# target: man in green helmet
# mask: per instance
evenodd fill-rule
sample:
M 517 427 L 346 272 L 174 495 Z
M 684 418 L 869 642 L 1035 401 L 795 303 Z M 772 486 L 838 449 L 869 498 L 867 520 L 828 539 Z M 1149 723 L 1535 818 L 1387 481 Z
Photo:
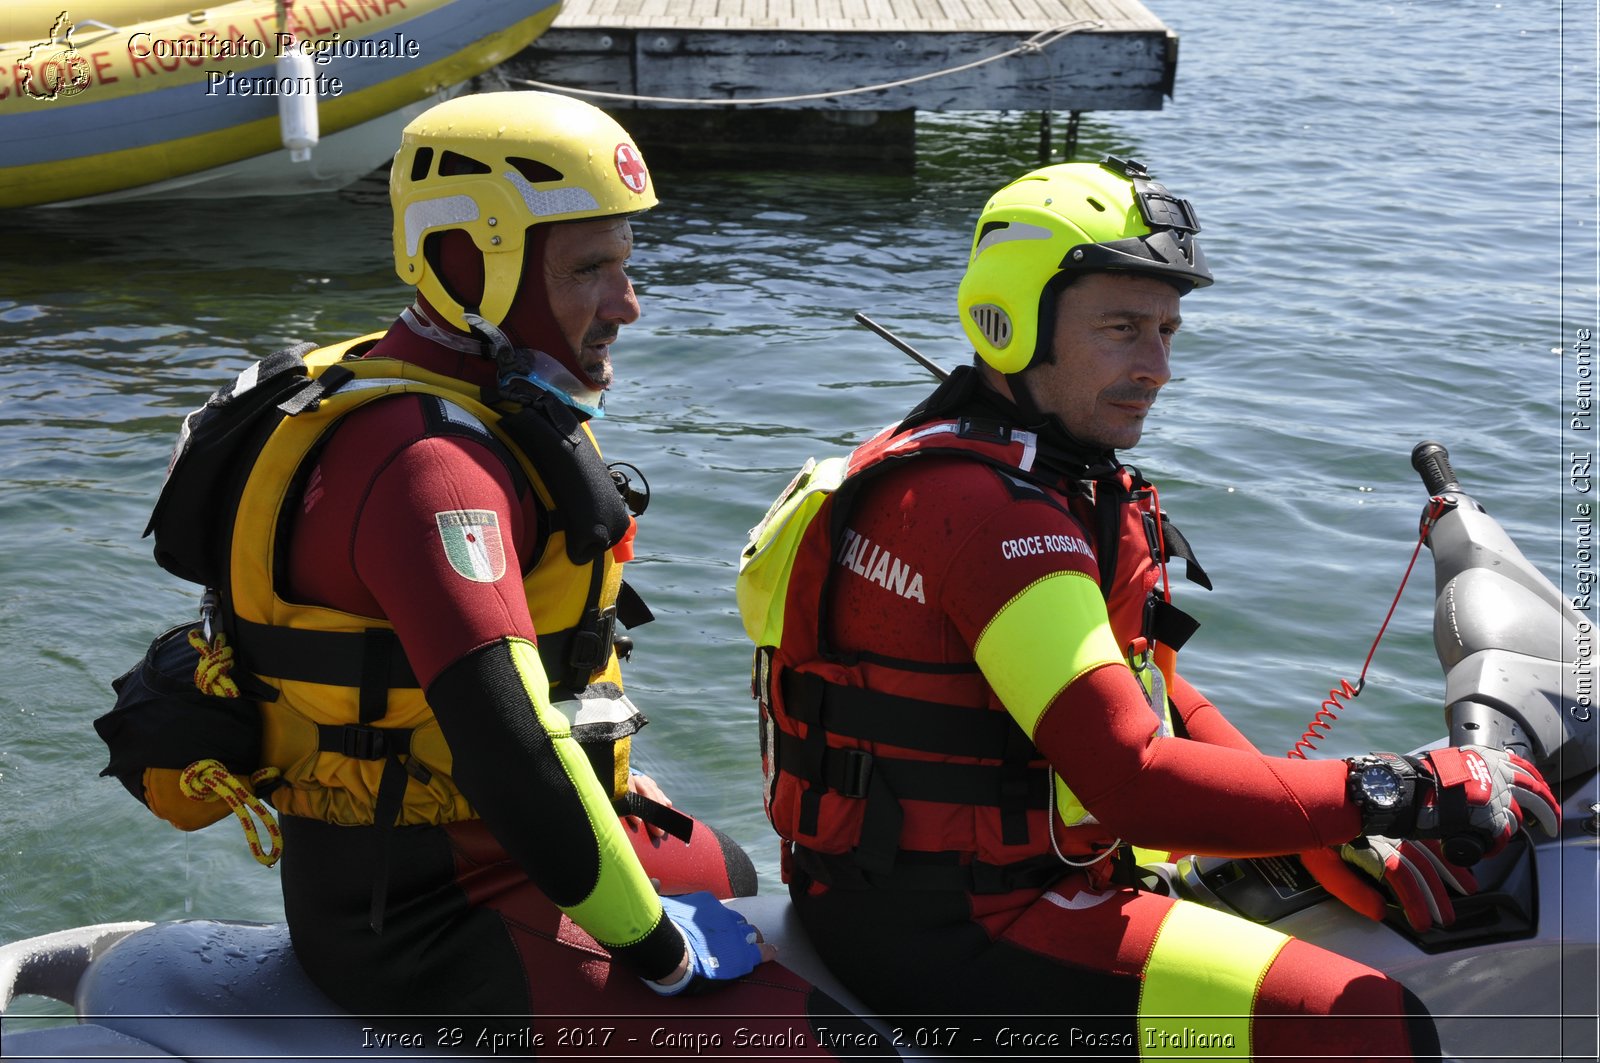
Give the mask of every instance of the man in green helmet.
M 740 571 L 740 606 L 755 643 L 768 816 L 783 839 L 782 866 L 801 920 L 828 966 L 872 1008 L 903 1019 L 918 1047 L 1037 1051 L 1042 1044 L 1087 1055 L 1265 1058 L 1314 1055 L 1350 1060 L 1437 1055 L 1434 1025 L 1415 995 L 1378 971 L 1260 926 L 1141 887 L 1135 861 L 1177 852 L 1247 857 L 1302 853 L 1342 898 L 1377 918 L 1392 896 L 1416 927 L 1452 922 L 1450 890 L 1472 890 L 1471 874 L 1442 860 L 1436 839 L 1473 835 L 1494 850 L 1531 814 L 1548 827 L 1559 819 L 1554 799 L 1534 768 L 1504 751 L 1476 747 L 1316 762 L 1263 756 L 1176 670 L 1176 651 L 1197 625 L 1169 599 L 1166 561 L 1184 556 L 1190 580 L 1207 581 L 1147 482 L 1115 455 L 1135 443 L 1165 383 L 1183 294 L 1210 284 L 1193 209 L 1134 162 L 1044 167 L 999 190 L 980 215 L 957 302 L 976 355 L 906 417 L 844 457 L 807 466 L 753 536 Z M 1342 847 L 1368 875 L 1350 876 L 1330 847 Z

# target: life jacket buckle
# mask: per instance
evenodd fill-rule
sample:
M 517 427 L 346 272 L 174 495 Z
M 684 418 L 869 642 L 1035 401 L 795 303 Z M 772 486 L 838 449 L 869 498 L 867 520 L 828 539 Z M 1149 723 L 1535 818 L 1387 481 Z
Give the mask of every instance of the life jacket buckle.
M 999 421 L 965 416 L 958 419 L 957 437 L 965 439 L 974 439 L 1004 444 L 1011 443 L 1011 426 Z
M 372 761 L 384 759 L 389 753 L 389 745 L 388 736 L 384 729 L 362 725 L 344 725 L 341 730 L 341 752 L 346 756 L 356 759 Z
M 836 791 L 843 796 L 851 798 L 862 798 L 867 795 L 874 759 L 873 755 L 863 750 L 852 749 L 843 751 L 839 782 Z M 835 751 L 833 755 L 838 756 L 841 751 Z
M 615 639 L 616 611 L 614 606 L 603 610 L 593 609 L 588 612 L 577 630 L 573 632 L 568 664 L 575 673 L 581 673 L 585 679 L 607 664 Z

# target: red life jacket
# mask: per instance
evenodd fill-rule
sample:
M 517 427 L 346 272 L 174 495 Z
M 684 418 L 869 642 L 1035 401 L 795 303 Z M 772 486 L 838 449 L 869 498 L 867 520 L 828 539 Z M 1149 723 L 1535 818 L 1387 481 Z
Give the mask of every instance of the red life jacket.
M 860 487 L 905 462 L 931 456 L 973 459 L 1042 489 L 1043 497 L 1077 519 L 1095 544 L 1113 633 L 1133 661 L 1147 665 L 1153 659 L 1170 678 L 1176 649 L 1197 626 L 1163 594 L 1163 554 L 1187 558 L 1190 578 L 1209 586 L 1184 543 L 1156 508 L 1153 489 L 1128 466 L 1091 485 L 1036 471 L 1037 436 L 1000 423 L 965 417 L 886 429 L 844 459 L 806 467 L 754 532 L 740 572 L 740 604 L 757 647 L 753 687 L 760 705 L 766 813 L 785 843 L 784 878 L 796 861 L 816 878 L 842 886 L 876 885 L 996 892 L 1047 882 L 1063 870 L 1058 851 L 1085 854 L 1115 842 L 1096 825 L 1052 833 L 1053 793 L 1048 764 L 1002 705 L 973 661 L 933 663 L 864 652 L 844 653 L 830 646 L 827 607 L 832 571 L 842 562 L 909 596 L 922 589 L 898 563 L 879 564 L 875 548 L 841 535 Z M 783 599 L 762 604 L 747 583 Z M 1163 692 L 1157 713 L 1169 720 Z M 759 559 L 769 571 L 751 572 Z M 768 545 L 779 556 L 761 558 Z

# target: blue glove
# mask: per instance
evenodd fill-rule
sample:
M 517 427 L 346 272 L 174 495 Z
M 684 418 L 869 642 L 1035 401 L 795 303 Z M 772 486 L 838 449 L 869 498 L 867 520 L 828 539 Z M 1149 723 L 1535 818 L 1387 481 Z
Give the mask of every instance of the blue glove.
M 675 995 L 689 986 L 696 977 L 709 980 L 734 980 L 752 971 L 762 960 L 756 931 L 741 914 L 725 906 L 709 892 L 698 892 L 679 896 L 659 898 L 664 914 L 682 934 L 689 952 L 689 970 L 685 976 L 668 985 L 646 980 L 649 986 L 661 995 Z

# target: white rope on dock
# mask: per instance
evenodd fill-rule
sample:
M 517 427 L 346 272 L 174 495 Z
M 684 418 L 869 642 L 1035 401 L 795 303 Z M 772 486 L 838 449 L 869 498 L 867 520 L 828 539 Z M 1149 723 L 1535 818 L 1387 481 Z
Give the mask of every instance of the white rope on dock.
M 646 96 L 578 88 L 525 78 L 505 77 L 506 82 L 542 89 L 622 101 L 707 106 L 769 105 L 817 100 L 888 90 L 955 74 L 1018 55 L 1040 53 L 1048 46 L 1067 36 L 1087 30 L 1105 28 L 1105 22 L 1093 19 L 1081 19 L 1042 30 L 1012 48 L 992 56 L 929 73 L 877 84 L 839 90 L 787 96 L 747 99 L 704 99 Z

